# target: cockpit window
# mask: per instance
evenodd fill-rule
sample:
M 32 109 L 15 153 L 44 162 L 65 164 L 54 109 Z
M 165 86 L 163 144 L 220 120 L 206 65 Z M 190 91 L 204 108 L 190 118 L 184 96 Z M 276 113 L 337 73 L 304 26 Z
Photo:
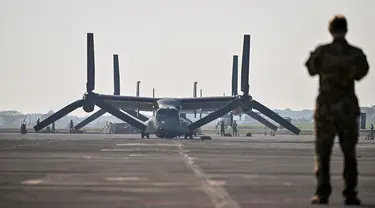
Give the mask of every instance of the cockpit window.
M 170 117 L 173 118 L 178 117 L 178 111 L 176 109 L 172 108 L 162 108 L 158 109 L 158 110 L 156 114 L 157 119 L 160 118 Z
M 159 109 L 157 112 L 157 116 L 161 117 L 165 117 L 167 114 L 167 109 Z

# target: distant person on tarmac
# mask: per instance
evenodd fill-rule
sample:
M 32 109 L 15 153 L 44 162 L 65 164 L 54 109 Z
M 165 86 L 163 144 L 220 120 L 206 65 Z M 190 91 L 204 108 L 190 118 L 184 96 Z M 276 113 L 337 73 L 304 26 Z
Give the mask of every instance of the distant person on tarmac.
M 374 127 L 372 123 L 371 126 L 370 135 L 373 136 L 374 131 Z
M 221 136 L 225 136 L 225 127 L 224 120 L 222 120 L 221 123 L 220 128 Z
M 316 102 L 316 108 L 314 113 L 316 133 L 315 148 L 315 166 L 314 168 L 317 181 L 317 188 L 311 202 L 313 204 L 328 204 L 332 188 L 330 182 L 330 158 L 335 135 L 338 134 L 341 148 L 344 154 L 344 171 L 343 175 L 345 183 L 345 187 L 342 193 L 345 198 L 345 205 L 361 205 L 360 199 L 357 196 L 357 189 L 358 177 L 356 151 L 356 146 L 359 134 L 357 119 L 360 115 L 360 111 L 354 85 L 355 81 L 359 81 L 366 76 L 369 70 L 369 65 L 365 54 L 361 49 L 350 44 L 345 38 L 347 31 L 347 21 L 345 17 L 341 15 L 336 15 L 330 20 L 329 27 L 329 31 L 334 39 L 331 43 L 320 45 L 312 52 L 305 64 L 311 77 L 312 76 L 319 75 L 319 92 Z
M 22 134 L 26 134 L 27 132 L 26 123 L 24 120 L 21 125 L 20 133 Z
M 40 118 L 38 118 L 36 123 L 37 123 L 38 126 L 40 123 Z M 38 131 L 37 130 L 37 132 L 38 132 Z
M 237 124 L 236 121 L 233 121 L 232 127 L 233 131 L 233 136 L 238 136 L 237 128 Z
M 74 130 L 74 126 L 72 118 L 70 121 L 70 132 L 71 134 Z

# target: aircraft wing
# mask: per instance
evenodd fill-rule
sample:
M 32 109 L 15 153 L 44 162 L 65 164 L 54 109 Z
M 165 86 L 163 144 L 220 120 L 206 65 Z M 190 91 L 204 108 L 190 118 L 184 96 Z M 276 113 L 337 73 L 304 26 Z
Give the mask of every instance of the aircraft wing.
M 126 111 L 127 110 L 133 110 L 138 109 L 141 111 L 152 111 L 156 105 L 158 99 L 157 98 L 145 97 L 127 96 L 123 96 L 109 95 L 98 94 L 97 96 L 102 99 L 107 103 L 112 105 L 117 108 L 120 108 Z
M 226 105 L 230 102 L 236 99 L 236 97 L 232 96 L 219 96 L 215 97 L 203 97 L 183 98 L 179 98 L 179 100 L 181 104 L 181 111 L 184 112 L 192 112 L 196 109 L 201 109 L 204 111 L 214 111 Z

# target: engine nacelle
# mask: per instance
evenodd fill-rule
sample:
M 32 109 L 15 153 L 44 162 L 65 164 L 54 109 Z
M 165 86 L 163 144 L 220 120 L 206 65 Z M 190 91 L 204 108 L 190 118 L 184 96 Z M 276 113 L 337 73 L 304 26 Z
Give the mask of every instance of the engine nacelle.
M 241 107 L 237 107 L 236 109 L 232 110 L 233 115 L 239 115 L 243 113 L 243 111 Z
M 240 105 L 241 111 L 246 113 L 247 112 L 251 111 L 252 109 L 251 103 L 252 99 L 252 96 L 248 95 L 243 95 L 241 98 L 241 103 Z
M 84 99 L 83 110 L 88 113 L 94 111 L 95 105 L 95 99 L 93 95 L 89 93 L 88 93 L 84 95 L 83 98 Z

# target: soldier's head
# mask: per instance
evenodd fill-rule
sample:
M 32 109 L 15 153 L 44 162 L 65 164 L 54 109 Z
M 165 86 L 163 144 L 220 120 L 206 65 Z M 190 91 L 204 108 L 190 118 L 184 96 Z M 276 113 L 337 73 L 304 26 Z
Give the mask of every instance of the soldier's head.
M 347 21 L 344 15 L 336 15 L 332 17 L 329 22 L 329 30 L 333 38 L 345 37 L 346 34 L 348 29 L 347 28 Z

